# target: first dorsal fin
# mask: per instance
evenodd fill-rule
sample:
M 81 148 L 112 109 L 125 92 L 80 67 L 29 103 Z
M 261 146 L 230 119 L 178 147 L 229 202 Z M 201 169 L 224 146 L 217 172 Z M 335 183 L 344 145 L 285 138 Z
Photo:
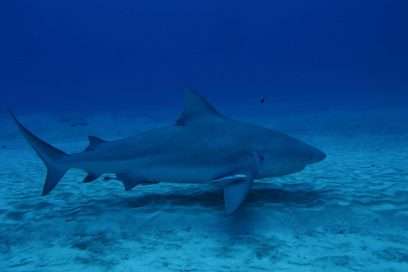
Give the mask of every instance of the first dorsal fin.
M 182 113 L 175 123 L 179 126 L 183 126 L 202 120 L 207 120 L 210 118 L 222 118 L 222 115 L 203 97 L 195 92 L 191 90 L 186 90 L 185 94 L 184 109 Z
M 98 137 L 94 136 L 88 136 L 89 144 L 85 151 L 91 151 L 93 150 L 98 146 L 104 143 L 106 143 L 106 141 Z

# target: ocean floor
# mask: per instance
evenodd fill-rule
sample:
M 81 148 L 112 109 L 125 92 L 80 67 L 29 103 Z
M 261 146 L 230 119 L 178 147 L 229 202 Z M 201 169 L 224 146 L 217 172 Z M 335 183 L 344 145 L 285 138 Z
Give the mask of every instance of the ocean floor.
M 222 193 L 209 187 L 170 185 L 166 184 L 138 187 L 126 193 L 119 182 L 99 180 L 90 184 L 81 183 L 84 173 L 78 170 L 71 170 L 53 192 L 45 197 L 40 197 L 45 169 L 6 116 L 1 116 L 0 159 L 0 271 L 114 271 L 352 271 L 408 271 L 408 123 L 406 119 L 408 111 L 384 109 L 380 111 L 301 113 L 290 116 L 263 117 L 247 116 L 246 120 L 281 130 L 315 145 L 328 153 L 328 159 L 305 169 L 302 173 L 257 182 L 244 206 L 232 216 L 225 216 L 223 208 Z M 94 134 L 109 139 L 127 136 L 144 129 L 160 125 L 168 121 L 149 117 L 98 115 L 87 117 L 48 116 L 39 114 L 19 116 L 23 123 L 37 134 L 66 151 L 79 151 L 85 147 L 87 134 Z

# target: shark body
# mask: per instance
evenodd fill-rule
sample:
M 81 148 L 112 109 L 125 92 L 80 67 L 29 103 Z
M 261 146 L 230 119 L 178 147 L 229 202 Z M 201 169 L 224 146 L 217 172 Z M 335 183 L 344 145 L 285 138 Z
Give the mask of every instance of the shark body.
M 125 189 L 129 190 L 138 185 L 162 182 L 187 183 L 212 183 L 221 187 L 224 191 L 225 208 L 227 213 L 232 213 L 242 204 L 254 180 L 270 177 L 282 176 L 303 170 L 308 165 L 323 160 L 326 156 L 323 152 L 301 141 L 276 131 L 230 119 L 221 114 L 201 96 L 188 90 L 185 99 L 185 109 L 174 125 L 153 129 L 132 137 L 114 141 L 106 141 L 94 136 L 89 137 L 90 144 L 84 152 L 69 155 L 40 139 L 26 128 L 12 115 L 20 131 L 48 168 L 42 194 L 46 195 L 53 190 L 69 168 L 77 168 L 85 170 L 88 174 L 83 182 L 91 182 L 106 173 L 115 173 L 118 180 L 122 181 Z

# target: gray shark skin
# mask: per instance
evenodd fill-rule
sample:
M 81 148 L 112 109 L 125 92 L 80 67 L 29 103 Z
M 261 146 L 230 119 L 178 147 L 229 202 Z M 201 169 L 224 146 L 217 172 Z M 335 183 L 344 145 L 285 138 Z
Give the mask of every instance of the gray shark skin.
M 175 183 L 210 183 L 218 186 L 224 190 L 224 200 L 226 213 L 231 213 L 238 209 L 248 193 L 254 180 L 285 175 L 303 170 L 306 166 L 323 160 L 326 156 L 323 152 L 301 141 L 276 131 L 230 119 L 221 114 L 201 96 L 188 90 L 185 95 L 185 106 L 183 112 L 174 125 L 150 130 L 136 136 L 114 141 L 106 141 L 93 136 L 88 137 L 90 143 L 84 152 L 69 155 L 40 139 L 23 126 L 12 113 L 13 118 L 22 134 L 47 167 L 47 174 L 42 194 L 47 196 L 70 168 L 81 168 L 89 174 L 83 182 L 91 182 L 106 173 L 115 173 L 118 180 L 122 182 L 127 191 L 138 185 L 162 182 Z

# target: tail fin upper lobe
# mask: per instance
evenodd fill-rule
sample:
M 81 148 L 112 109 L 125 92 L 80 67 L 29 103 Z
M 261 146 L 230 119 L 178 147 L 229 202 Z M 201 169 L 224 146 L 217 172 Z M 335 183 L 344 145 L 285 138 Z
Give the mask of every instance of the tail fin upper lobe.
M 53 190 L 61 179 L 65 174 L 68 169 L 58 162 L 60 160 L 68 155 L 62 151 L 52 146 L 36 136 L 21 124 L 10 110 L 10 114 L 17 126 L 21 133 L 37 154 L 41 158 L 45 165 L 47 169 L 47 174 L 45 182 L 43 188 L 42 195 L 46 195 Z

